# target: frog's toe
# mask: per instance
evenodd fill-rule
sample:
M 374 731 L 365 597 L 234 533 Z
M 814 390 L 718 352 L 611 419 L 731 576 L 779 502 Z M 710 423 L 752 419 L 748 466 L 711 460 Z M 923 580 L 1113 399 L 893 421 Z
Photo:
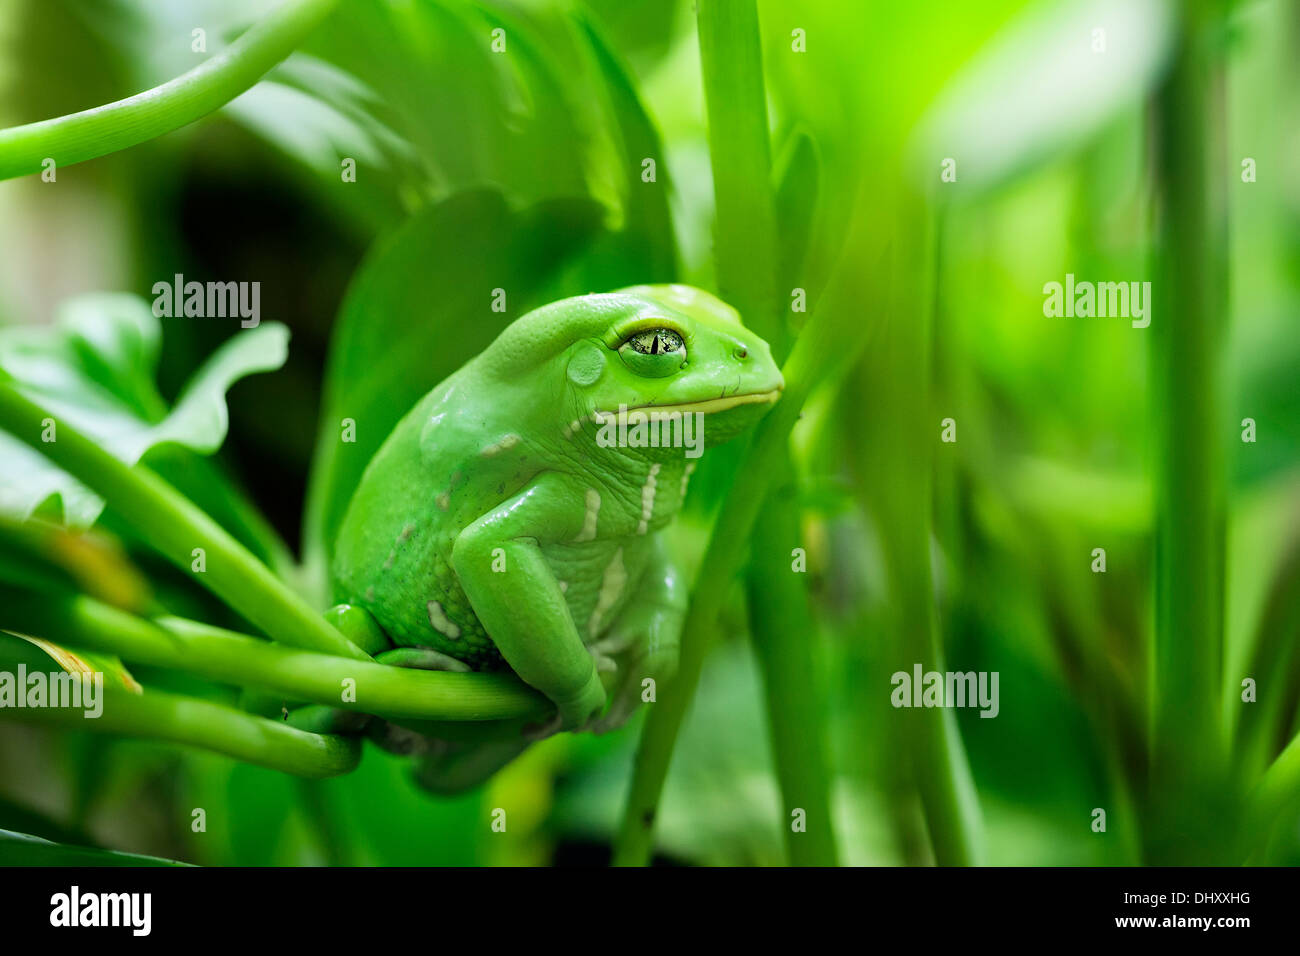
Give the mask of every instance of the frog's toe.
M 614 699 L 607 711 L 601 718 L 594 722 L 590 728 L 591 732 L 598 735 L 620 729 L 627 721 L 635 710 L 639 702 L 635 695 L 620 695 Z
M 588 649 L 593 655 L 616 656 L 623 654 L 632 647 L 637 641 L 636 635 L 629 632 L 604 637 L 588 645 Z
M 473 669 L 464 662 L 432 649 L 420 647 L 399 647 L 377 654 L 375 658 L 378 662 L 394 666 L 406 668 L 465 673 Z

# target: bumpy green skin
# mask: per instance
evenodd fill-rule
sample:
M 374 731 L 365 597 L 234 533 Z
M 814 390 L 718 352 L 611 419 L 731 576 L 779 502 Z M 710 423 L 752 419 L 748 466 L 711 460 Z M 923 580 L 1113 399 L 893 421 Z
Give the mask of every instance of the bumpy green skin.
M 770 406 L 784 384 L 765 343 L 743 327 L 735 310 L 703 291 L 675 285 L 642 287 L 555 302 L 519 318 L 486 350 L 434 389 L 400 422 L 370 464 L 349 506 L 335 546 L 336 599 L 367 609 L 396 644 L 430 648 L 478 669 L 510 668 L 556 703 L 560 725 L 569 730 L 591 725 L 612 693 L 615 699 L 604 721 L 621 722 L 639 699 L 641 677 L 672 670 L 686 596 L 659 534 L 679 511 L 694 462 L 682 448 L 603 447 L 598 439 L 606 413 L 643 407 L 704 413 L 703 443 L 713 445 L 748 429 Z M 630 337 L 656 328 L 678 333 L 685 353 L 646 356 L 627 346 Z

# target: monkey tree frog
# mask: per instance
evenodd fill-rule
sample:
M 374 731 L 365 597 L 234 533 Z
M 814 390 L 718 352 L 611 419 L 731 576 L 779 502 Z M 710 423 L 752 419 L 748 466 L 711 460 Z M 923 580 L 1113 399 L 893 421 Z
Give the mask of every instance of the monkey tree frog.
M 570 298 L 542 307 L 515 320 L 487 349 L 431 391 L 400 421 L 367 468 L 339 529 L 333 567 L 337 600 L 365 609 L 396 644 L 433 649 L 454 669 L 511 669 L 556 704 L 557 726 L 567 729 L 618 725 L 637 704 L 644 676 L 664 676 L 674 670 L 685 595 L 660 534 L 681 506 L 700 449 L 727 440 L 754 424 L 778 397 L 784 384 L 766 343 L 743 326 L 736 311 L 707 292 L 681 285 L 659 285 Z M 609 693 L 610 711 L 599 719 Z

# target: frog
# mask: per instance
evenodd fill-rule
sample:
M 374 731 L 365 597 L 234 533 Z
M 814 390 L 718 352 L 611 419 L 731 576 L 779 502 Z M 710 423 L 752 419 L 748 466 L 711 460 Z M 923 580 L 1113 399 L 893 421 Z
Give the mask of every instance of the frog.
M 682 508 L 692 474 L 705 450 L 748 432 L 780 397 L 785 382 L 766 342 L 746 327 L 736 309 L 704 290 L 681 284 L 657 284 L 566 298 L 535 309 L 511 322 L 490 345 L 426 394 L 395 426 L 364 471 L 346 509 L 333 548 L 332 577 L 337 608 L 366 615 L 397 647 L 419 649 L 424 665 L 446 670 L 511 671 L 554 705 L 553 717 L 495 745 L 425 747 L 424 784 L 434 790 L 460 790 L 492 773 L 533 741 L 557 731 L 605 731 L 622 725 L 641 701 L 646 680 L 669 680 L 676 669 L 679 636 L 686 609 L 686 585 L 665 533 Z

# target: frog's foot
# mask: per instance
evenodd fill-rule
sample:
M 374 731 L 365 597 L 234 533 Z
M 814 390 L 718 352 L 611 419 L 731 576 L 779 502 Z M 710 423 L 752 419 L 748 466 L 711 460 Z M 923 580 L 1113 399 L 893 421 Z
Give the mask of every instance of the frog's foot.
M 443 752 L 448 746 L 446 742 L 420 733 L 414 730 L 387 721 L 375 719 L 369 724 L 366 732 L 369 739 L 382 749 L 399 756 L 423 756 Z
M 375 718 L 367 728 L 367 735 L 379 747 L 391 753 L 406 756 L 436 755 L 446 750 L 449 745 L 445 742 L 412 729 Z M 402 646 L 378 653 L 374 656 L 378 662 L 397 667 L 453 672 L 469 672 L 472 668 L 468 664 L 429 648 Z
M 522 732 L 523 736 L 531 742 L 543 740 L 560 732 L 563 728 L 563 719 L 557 714 L 545 722 L 526 725 Z
M 613 678 L 609 687 L 610 703 L 605 713 L 588 728 L 593 733 L 602 734 L 622 727 L 648 693 L 657 696 L 661 684 L 675 675 L 678 659 L 678 648 L 676 644 L 652 643 L 648 646 L 637 640 L 623 641 L 623 658 L 618 664 L 619 675 Z
M 370 612 L 360 606 L 344 604 L 338 604 L 326 611 L 324 617 L 357 647 L 372 655 L 390 648 L 391 643 L 383 630 Z
M 617 634 L 600 639 L 587 646 L 587 651 L 592 657 L 598 674 L 612 674 L 617 672 L 619 667 L 618 658 L 626 655 L 628 651 L 636 642 L 635 635 L 625 634 Z
M 516 757 L 531 744 L 531 740 L 519 738 L 471 745 L 447 744 L 441 751 L 428 753 L 420 762 L 415 772 L 415 782 L 426 791 L 441 795 L 453 795 L 481 784 Z
M 375 655 L 375 659 L 381 663 L 407 668 L 465 673 L 469 672 L 473 669 L 464 662 L 450 656 L 429 648 L 405 646 L 391 649 Z

